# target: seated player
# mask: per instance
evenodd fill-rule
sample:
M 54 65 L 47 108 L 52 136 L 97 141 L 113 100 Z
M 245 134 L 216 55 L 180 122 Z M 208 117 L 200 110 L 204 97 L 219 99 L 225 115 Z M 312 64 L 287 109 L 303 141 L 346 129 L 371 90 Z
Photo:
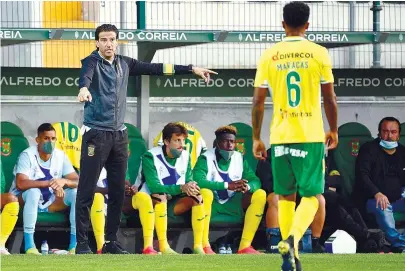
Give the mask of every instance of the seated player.
M 41 255 L 35 246 L 34 239 L 35 224 L 36 224 L 38 212 L 58 212 L 70 207 L 70 213 L 69 217 L 71 226 L 70 244 L 68 249 L 70 253 L 74 254 L 76 245 L 76 233 L 75 208 L 77 187 L 79 178 L 68 158 L 64 152 L 55 148 L 56 136 L 55 130 L 52 125 L 48 123 L 44 123 L 38 127 L 36 140 L 39 145 L 29 147 L 20 154 L 18 161 L 14 169 L 14 174 L 15 178 L 9 192 L 21 198 L 24 204 L 23 211 L 23 218 L 25 249 L 26 254 L 32 254 Z
M 134 209 L 139 210 L 139 214 L 143 230 L 144 247 L 143 254 L 159 254 L 153 248 L 153 235 L 155 216 L 151 198 L 146 192 L 138 192 L 136 186 L 130 187 L 128 171 L 127 171 L 125 191 L 125 196 L 123 210 L 123 214 L 131 214 Z M 104 241 L 105 213 L 106 215 L 105 201 L 108 197 L 108 191 L 107 172 L 103 167 L 97 185 L 96 192 L 91 210 L 91 220 L 97 245 L 97 253 L 101 255 Z
M 175 254 L 176 252 L 170 248 L 167 239 L 167 204 L 168 200 L 175 201 L 174 214 L 179 216 L 192 209 L 192 225 L 194 236 L 194 253 L 199 254 L 205 254 L 202 245 L 202 236 L 205 216 L 203 203 L 199 188 L 195 182 L 191 181 L 192 175 L 189 153 L 184 148 L 186 139 L 188 134 L 184 126 L 173 123 L 168 123 L 164 128 L 162 132 L 164 145 L 155 147 L 145 153 L 142 160 L 142 177 L 137 180 L 135 185 L 138 187 L 139 192 L 150 194 L 154 204 L 156 233 L 159 241 L 159 249 L 162 254 Z
M 4 193 L 5 189 L 5 179 L 3 171 L 0 162 L 1 172 L 1 211 L 2 211 L 0 220 L 1 220 L 0 244 L 0 255 L 9 255 L 9 253 L 5 246 L 8 238 L 13 230 L 18 218 L 19 206 L 17 197 L 10 193 Z
M 193 178 L 201 189 L 201 194 L 203 198 L 206 217 L 204 225 L 203 243 L 203 247 L 206 254 L 213 254 L 208 238 L 209 234 L 209 226 L 212 203 L 215 195 L 215 199 L 219 204 L 224 204 L 238 192 L 244 193 L 242 203 L 243 207 L 246 211 L 244 227 L 238 253 L 241 254 L 256 254 L 260 253 L 250 246 L 262 218 L 266 201 L 266 194 L 264 190 L 260 189 L 261 185 L 260 181 L 250 167 L 248 163 L 239 152 L 235 151 L 235 140 L 237 132 L 236 128 L 232 126 L 219 127 L 215 132 L 216 138 L 216 147 L 207 151 L 200 156 L 193 170 Z

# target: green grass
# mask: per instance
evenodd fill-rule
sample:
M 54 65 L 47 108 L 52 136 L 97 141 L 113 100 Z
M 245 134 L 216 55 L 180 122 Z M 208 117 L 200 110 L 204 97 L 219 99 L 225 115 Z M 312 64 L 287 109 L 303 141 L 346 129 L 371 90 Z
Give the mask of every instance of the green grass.
M 106 270 L 110 271 L 121 270 L 130 271 L 134 270 L 151 271 L 159 270 L 164 271 L 199 271 L 197 270 L 212 271 L 218 270 L 225 271 L 231 270 L 240 271 L 280 271 L 281 259 L 279 255 L 201 255 L 147 256 L 136 254 L 131 255 L 53 255 L 45 256 L 21 255 L 1 256 L 1 270 L 6 271 L 38 271 L 42 270 L 51 271 L 63 271 L 68 270 L 81 271 Z M 361 271 L 365 270 L 382 271 L 394 271 L 405 270 L 405 256 L 400 254 L 387 254 L 383 255 L 377 254 L 335 255 L 327 254 L 323 255 L 315 254 L 309 254 L 301 256 L 304 271 L 319 271 L 323 270 L 334 271 Z

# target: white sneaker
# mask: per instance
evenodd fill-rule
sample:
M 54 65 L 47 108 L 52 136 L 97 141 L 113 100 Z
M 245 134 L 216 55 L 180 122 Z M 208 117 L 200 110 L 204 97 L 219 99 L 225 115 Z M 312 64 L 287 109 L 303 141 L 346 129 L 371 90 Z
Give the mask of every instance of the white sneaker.
M 225 245 L 221 245 L 219 248 L 219 254 L 228 254 L 226 253 L 226 249 Z
M 7 249 L 8 248 L 2 247 L 0 247 L 0 255 L 10 255 L 10 254 Z

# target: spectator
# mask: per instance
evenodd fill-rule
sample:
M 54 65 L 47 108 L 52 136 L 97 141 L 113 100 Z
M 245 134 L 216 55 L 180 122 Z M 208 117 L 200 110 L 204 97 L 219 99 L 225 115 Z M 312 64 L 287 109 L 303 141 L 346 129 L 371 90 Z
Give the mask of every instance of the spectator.
M 34 244 L 34 233 L 38 212 L 58 212 L 70 207 L 70 213 L 69 217 L 71 226 L 70 244 L 68 249 L 71 254 L 75 254 L 76 240 L 76 233 L 75 212 L 76 194 L 79 177 L 75 171 L 69 159 L 63 151 L 55 149 L 56 133 L 52 125 L 48 123 L 43 123 L 38 128 L 36 141 L 39 145 L 29 147 L 20 154 L 18 161 L 14 169 L 15 178 L 9 191 L 16 196 L 21 196 L 24 203 L 23 214 L 23 218 L 25 249 L 26 254 L 32 254 L 41 255 Z
M 356 180 L 354 188 L 354 198 L 361 208 L 365 209 L 368 214 L 372 214 L 375 218 L 378 225 L 384 232 L 388 240 L 391 244 L 393 252 L 405 252 L 405 233 L 401 235 L 396 228 L 393 212 L 398 212 L 405 213 L 405 200 L 404 196 L 405 176 L 405 147 L 398 143 L 401 130 L 399 121 L 393 117 L 385 117 L 380 122 L 378 126 L 378 138 L 370 142 L 366 143 L 360 148 L 356 163 Z
M 260 187 L 260 181 L 256 176 L 246 160 L 244 160 L 242 154 L 235 151 L 236 128 L 232 126 L 219 127 L 215 132 L 216 137 L 215 141 L 216 147 L 205 152 L 199 157 L 193 171 L 193 178 L 201 189 L 206 217 L 205 220 L 203 240 L 204 251 L 208 254 L 215 254 L 212 250 L 208 239 L 210 218 L 213 198 L 219 203 L 224 204 L 238 192 L 244 193 L 242 203 L 243 209 L 246 210 L 245 221 L 241 241 L 239 247 L 238 254 L 259 254 L 251 245 L 253 239 L 261 220 L 266 202 L 266 196 L 264 191 Z

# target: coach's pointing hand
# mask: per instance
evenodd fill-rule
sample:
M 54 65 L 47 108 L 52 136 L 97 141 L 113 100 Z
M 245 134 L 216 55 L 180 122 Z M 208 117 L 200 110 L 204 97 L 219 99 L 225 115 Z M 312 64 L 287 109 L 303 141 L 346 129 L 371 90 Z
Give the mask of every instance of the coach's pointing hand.
M 202 78 L 207 83 L 209 82 L 210 78 L 210 74 L 214 74 L 217 75 L 218 73 L 214 71 L 203 68 L 195 67 L 193 67 L 192 70 L 193 74 L 194 74 Z

